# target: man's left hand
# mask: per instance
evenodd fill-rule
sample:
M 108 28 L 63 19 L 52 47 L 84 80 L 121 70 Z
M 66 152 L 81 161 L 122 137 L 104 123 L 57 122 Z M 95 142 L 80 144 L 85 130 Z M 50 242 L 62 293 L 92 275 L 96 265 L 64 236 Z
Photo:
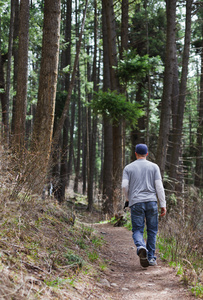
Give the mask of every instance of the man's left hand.
M 129 206 L 129 201 L 126 201 L 123 209 L 124 209 Z

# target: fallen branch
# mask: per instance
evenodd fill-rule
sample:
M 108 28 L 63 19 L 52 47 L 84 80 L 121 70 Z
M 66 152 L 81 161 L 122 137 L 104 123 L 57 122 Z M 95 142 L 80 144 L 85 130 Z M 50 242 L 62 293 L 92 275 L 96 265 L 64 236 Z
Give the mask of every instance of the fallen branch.
M 36 266 L 26 262 L 24 261 L 20 261 L 31 269 L 36 270 L 37 270 L 44 273 L 49 274 L 48 272 Z

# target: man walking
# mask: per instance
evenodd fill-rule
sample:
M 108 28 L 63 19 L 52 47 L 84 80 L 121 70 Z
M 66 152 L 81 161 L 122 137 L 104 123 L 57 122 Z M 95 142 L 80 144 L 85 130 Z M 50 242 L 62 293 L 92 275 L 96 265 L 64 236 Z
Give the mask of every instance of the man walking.
M 158 212 L 157 197 L 158 197 L 161 210 L 161 216 L 166 215 L 166 206 L 165 195 L 160 172 L 158 165 L 147 160 L 148 150 L 147 145 L 143 144 L 138 144 L 135 148 L 135 153 L 137 160 L 127 165 L 123 170 L 122 187 L 126 200 L 125 207 L 129 205 L 131 212 L 131 217 L 133 237 L 134 242 L 137 248 L 137 254 L 139 257 L 141 266 L 145 267 L 157 265 L 155 253 L 156 239 L 158 228 Z M 147 236 L 147 243 L 145 243 L 143 236 L 145 224 L 145 220 L 146 218 Z

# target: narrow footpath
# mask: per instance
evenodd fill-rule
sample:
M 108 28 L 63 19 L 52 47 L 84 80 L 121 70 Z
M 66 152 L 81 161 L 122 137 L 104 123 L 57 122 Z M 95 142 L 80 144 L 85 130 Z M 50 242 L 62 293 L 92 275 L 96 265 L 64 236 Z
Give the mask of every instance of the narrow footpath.
M 105 299 L 142 300 L 148 299 L 155 300 L 161 299 L 168 300 L 174 299 L 178 300 L 197 299 L 181 282 L 179 277 L 174 269 L 170 267 L 157 256 L 158 265 L 154 267 L 142 268 L 139 262 L 139 258 L 136 254 L 136 248 L 134 245 L 132 238 L 132 233 L 125 228 L 121 227 L 114 227 L 109 224 L 96 224 L 94 227 L 107 243 L 102 251 L 101 255 L 110 262 L 110 268 L 104 271 L 103 276 L 97 284 L 97 288 L 104 290 L 102 300 Z

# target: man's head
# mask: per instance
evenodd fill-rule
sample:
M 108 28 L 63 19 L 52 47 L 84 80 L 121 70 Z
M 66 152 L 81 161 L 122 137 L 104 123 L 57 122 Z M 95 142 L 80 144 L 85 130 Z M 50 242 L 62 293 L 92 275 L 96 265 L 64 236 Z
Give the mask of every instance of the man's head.
M 148 148 L 146 144 L 137 144 L 135 148 L 135 153 L 137 157 L 146 157 L 148 154 Z

